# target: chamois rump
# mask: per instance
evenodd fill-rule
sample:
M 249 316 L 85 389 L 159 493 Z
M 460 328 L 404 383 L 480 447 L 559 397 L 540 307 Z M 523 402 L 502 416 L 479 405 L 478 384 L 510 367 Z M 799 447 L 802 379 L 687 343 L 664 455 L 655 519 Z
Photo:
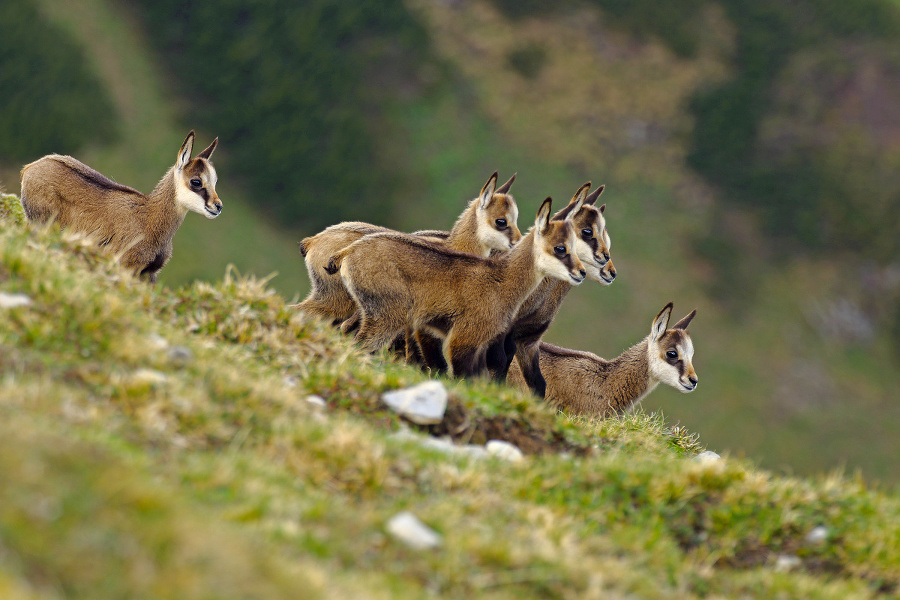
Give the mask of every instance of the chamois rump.
M 614 359 L 606 361 L 593 353 L 567 349 L 543 342 L 539 344 L 540 369 L 546 381 L 546 400 L 552 405 L 570 414 L 603 417 L 623 414 L 630 410 L 662 382 L 684 393 L 693 392 L 699 381 L 692 363 L 694 348 L 687 328 L 696 314 L 695 309 L 668 330 L 668 324 L 673 308 L 671 301 L 660 312 L 652 322 L 650 335 Z M 528 388 L 516 358 L 509 371 L 508 382 L 522 389 Z
M 495 258 L 484 258 L 447 249 L 413 236 L 399 233 L 381 233 L 366 236 L 340 251 L 329 263 L 327 270 L 332 273 L 339 271 L 344 284 L 360 308 L 361 324 L 355 336 L 366 350 L 376 351 L 392 341 L 401 331 L 424 329 L 443 340 L 444 358 L 454 376 L 475 376 L 486 370 L 485 353 L 489 343 L 506 332 L 515 313 L 544 277 L 550 276 L 579 284 L 587 273 L 574 251 L 575 233 L 571 219 L 551 221 L 551 199 L 547 198 L 541 205 L 532 228 L 507 252 Z
M 517 225 L 518 209 L 513 197 L 509 192 L 516 175 L 497 188 L 498 173 L 494 172 L 485 184 L 476 198 L 471 200 L 450 231 L 430 230 L 411 234 L 451 249 L 487 257 L 492 250 L 507 250 L 522 237 Z M 334 225 L 313 236 L 303 239 L 299 244 L 311 282 L 311 291 L 303 301 L 294 306 L 308 314 L 313 314 L 336 325 L 344 324 L 343 331 L 349 331 L 358 323 L 357 307 L 338 275 L 327 273 L 325 268 L 336 253 L 365 235 L 392 232 L 387 228 L 356 221 Z
M 187 136 L 177 154 L 175 162 L 149 195 L 117 183 L 71 156 L 50 154 L 22 168 L 21 199 L 27 217 L 31 222 L 46 223 L 54 220 L 63 227 L 83 234 L 121 255 L 121 263 L 128 269 L 154 283 L 159 271 L 170 260 L 173 250 L 173 238 L 189 210 L 213 219 L 222 212 L 222 204 L 216 192 L 217 174 L 210 160 L 218 142 L 218 137 L 195 158 L 191 158 L 195 134 L 192 130 Z

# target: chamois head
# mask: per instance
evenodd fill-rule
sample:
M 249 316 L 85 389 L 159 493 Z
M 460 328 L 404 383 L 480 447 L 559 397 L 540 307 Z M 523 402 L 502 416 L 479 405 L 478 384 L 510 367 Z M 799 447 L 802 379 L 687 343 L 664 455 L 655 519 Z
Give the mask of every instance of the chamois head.
M 203 215 L 210 219 L 216 218 L 222 212 L 222 204 L 216 192 L 217 174 L 210 160 L 211 156 L 217 145 L 218 138 L 214 139 L 210 145 L 195 158 L 191 158 L 195 132 L 192 130 L 187 136 L 178 153 L 173 172 L 176 192 L 175 196 L 176 202 L 184 211 L 189 210 Z
M 588 194 L 592 182 L 587 182 L 580 187 L 568 205 L 555 215 L 553 219 L 572 218 L 576 234 L 576 252 L 586 268 L 588 278 L 607 286 L 616 278 L 616 270 L 610 258 L 609 248 L 611 244 L 604 217 L 605 204 L 599 207 L 595 206 L 596 201 L 605 188 L 605 184 Z M 579 210 L 572 210 L 580 200 L 582 204 Z
M 648 344 L 650 374 L 654 378 L 684 393 L 693 391 L 699 382 L 692 364 L 694 350 L 690 335 L 687 328 L 696 313 L 696 309 L 675 324 L 671 329 L 666 329 L 674 306 L 670 301 L 660 312 L 652 323 Z
M 521 238 L 521 233 L 517 226 L 518 210 L 515 200 L 508 192 L 516 177 L 515 173 L 505 184 L 497 188 L 498 175 L 496 171 L 484 185 L 477 199 L 476 214 L 477 229 L 476 236 L 481 245 L 491 250 L 507 250 Z
M 560 220 L 551 220 L 551 207 L 552 199 L 548 197 L 542 204 L 537 214 L 534 226 L 534 241 L 537 260 L 538 272 L 546 277 L 553 277 L 575 285 L 579 284 L 584 280 L 586 273 L 584 266 L 575 251 L 575 231 L 571 217 Z M 580 200 L 575 208 L 574 213 L 580 208 Z

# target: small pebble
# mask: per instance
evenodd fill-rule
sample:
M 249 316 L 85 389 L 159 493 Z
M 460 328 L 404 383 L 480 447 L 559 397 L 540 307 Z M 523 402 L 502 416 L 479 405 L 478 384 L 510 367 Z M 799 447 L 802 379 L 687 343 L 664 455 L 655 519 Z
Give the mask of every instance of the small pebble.
M 774 570 L 778 572 L 787 572 L 798 568 L 803 564 L 799 557 L 792 555 L 779 555 L 776 559 L 774 566 Z
M 26 294 L 11 294 L 3 292 L 0 292 L 0 308 L 8 309 L 32 305 L 32 301 Z
M 435 548 L 441 545 L 442 539 L 440 535 L 429 527 L 421 522 L 415 515 L 408 511 L 404 511 L 393 516 L 386 524 L 386 529 L 388 533 L 406 545 L 414 549 L 421 550 Z
M 816 546 L 824 544 L 828 540 L 829 531 L 827 527 L 823 526 L 817 526 L 808 532 L 805 538 L 806 543 L 809 545 Z
M 325 400 L 321 397 L 317 395 L 308 395 L 305 399 L 308 404 L 316 408 L 326 408 L 327 404 Z
M 524 456 L 521 450 L 511 443 L 501 440 L 489 440 L 485 447 L 488 455 L 492 456 L 513 462 L 517 462 L 523 460 Z
M 715 462 L 721 460 L 721 456 L 715 452 L 707 450 L 701 453 L 694 457 L 694 460 L 701 463 L 710 463 Z

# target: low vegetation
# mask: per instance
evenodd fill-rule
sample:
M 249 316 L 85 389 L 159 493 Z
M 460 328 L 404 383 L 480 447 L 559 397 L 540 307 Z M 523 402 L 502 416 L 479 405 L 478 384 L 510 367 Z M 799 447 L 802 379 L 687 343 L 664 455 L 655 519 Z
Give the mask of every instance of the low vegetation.
M 698 436 L 666 424 L 662 415 L 637 412 L 619 420 L 589 421 L 556 414 L 515 390 L 485 382 L 445 381 L 451 394 L 448 415 L 440 426 L 411 426 L 384 408 L 379 393 L 425 380 L 425 374 L 380 355 L 365 356 L 323 323 L 304 319 L 261 279 L 229 269 L 220 281 L 173 289 L 134 281 L 108 255 L 68 235 L 21 226 L 6 216 L 0 223 L 0 295 L 20 301 L 0 303 L 0 596 L 7 598 L 258 598 L 429 597 L 668 598 L 741 597 L 866 598 L 896 596 L 900 588 L 900 500 L 838 474 L 808 480 L 776 476 L 738 459 L 698 460 Z M 515 442 L 527 455 L 518 463 L 451 452 L 422 443 L 443 434 L 473 445 L 499 438 Z M 414 551 L 386 532 L 385 523 L 400 511 L 410 511 L 441 536 L 438 548 Z

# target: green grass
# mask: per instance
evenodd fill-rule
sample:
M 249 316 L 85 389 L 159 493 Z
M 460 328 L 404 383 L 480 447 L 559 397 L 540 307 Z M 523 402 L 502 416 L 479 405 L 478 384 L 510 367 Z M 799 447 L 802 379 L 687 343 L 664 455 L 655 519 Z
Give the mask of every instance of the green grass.
M 174 289 L 135 281 L 97 249 L 57 232 L 31 229 L 3 221 L 0 227 L 0 292 L 27 294 L 33 304 L 3 311 L 0 328 L 0 593 L 20 598 L 293 598 L 300 597 L 443 598 L 600 597 L 667 598 L 743 597 L 870 598 L 897 595 L 900 583 L 900 499 L 838 474 L 807 479 L 778 476 L 737 458 L 702 464 L 691 457 L 703 448 L 693 433 L 667 425 L 661 415 L 639 412 L 606 422 L 566 418 L 509 388 L 482 381 L 447 381 L 453 412 L 467 416 L 466 439 L 483 443 L 487 432 L 512 440 L 529 453 L 521 463 L 452 455 L 423 446 L 419 440 L 455 424 L 414 428 L 415 437 L 395 435 L 405 425 L 381 405 L 379 393 L 426 379 L 424 375 L 383 355 L 365 356 L 323 323 L 303 319 L 263 280 L 226 271 L 221 280 Z M 408 509 L 443 536 L 440 548 L 413 552 L 384 532 L 387 519 Z M 777 555 L 798 556 L 800 566 L 787 572 L 774 568 Z M 824 543 L 808 543 L 806 535 L 816 526 L 828 527 Z M 328 406 L 319 410 L 304 399 L 315 392 Z

